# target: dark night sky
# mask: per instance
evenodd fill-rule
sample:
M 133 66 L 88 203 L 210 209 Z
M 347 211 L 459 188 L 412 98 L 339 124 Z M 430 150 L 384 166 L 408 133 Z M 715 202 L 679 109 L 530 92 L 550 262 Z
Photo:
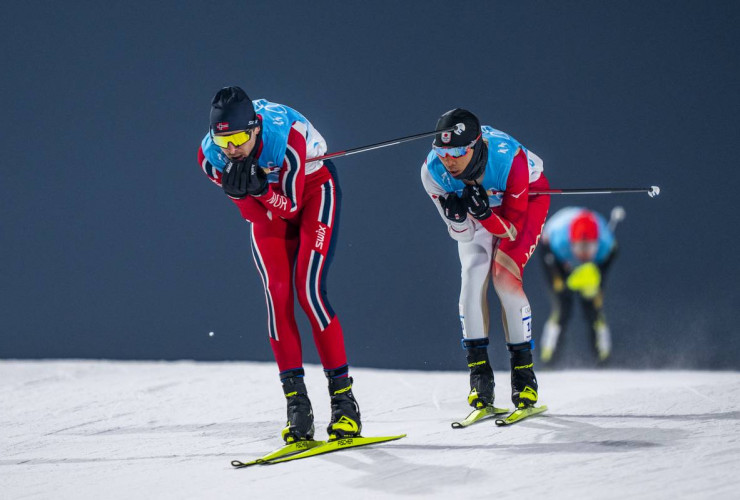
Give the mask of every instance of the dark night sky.
M 2 140 L 3 162 L 0 183 L 0 358 L 273 359 L 266 336 L 264 294 L 249 251 L 247 226 L 231 203 L 199 170 L 195 153 L 208 124 L 210 98 L 221 86 L 239 84 L 251 95 L 297 107 L 322 132 L 332 151 L 431 130 L 442 112 L 457 106 L 473 110 L 485 123 L 508 132 L 545 159 L 545 171 L 554 187 L 661 186 L 662 196 L 627 195 L 554 198 L 551 212 L 569 204 L 587 205 L 606 214 L 616 203 L 625 206 L 628 217 L 617 230 L 622 252 L 609 278 L 607 309 L 615 340 L 613 367 L 740 368 L 738 235 L 736 208 L 740 135 L 739 62 L 740 5 L 736 2 L 669 1 L 635 2 L 328 2 L 27 2 L 4 5 L 0 28 Z M 336 160 L 345 197 L 340 238 L 329 284 L 330 298 L 343 323 L 351 363 L 362 366 L 431 369 L 464 369 L 457 315 L 459 264 L 455 245 L 421 187 L 418 171 L 432 141 L 423 140 Z M 549 311 L 542 270 L 535 257 L 524 276 L 538 334 Z M 562 366 L 590 366 L 587 332 L 579 318 L 564 337 Z M 492 350 L 497 368 L 507 367 L 497 302 L 492 289 Z M 306 362 L 319 361 L 303 319 Z M 241 253 L 244 266 L 225 265 Z

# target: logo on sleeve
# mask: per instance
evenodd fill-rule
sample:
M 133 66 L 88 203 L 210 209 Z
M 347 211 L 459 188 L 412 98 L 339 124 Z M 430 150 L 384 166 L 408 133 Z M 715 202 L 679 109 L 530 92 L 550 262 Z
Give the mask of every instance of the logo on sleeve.
M 511 198 L 512 197 L 516 199 L 517 199 L 525 192 L 526 188 L 522 190 L 522 191 L 515 195 L 516 194 L 511 194 Z

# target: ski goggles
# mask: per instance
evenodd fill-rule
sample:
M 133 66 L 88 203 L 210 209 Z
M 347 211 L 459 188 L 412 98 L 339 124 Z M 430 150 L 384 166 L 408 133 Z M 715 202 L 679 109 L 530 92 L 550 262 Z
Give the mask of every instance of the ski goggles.
M 224 149 L 228 148 L 229 143 L 233 144 L 236 148 L 244 144 L 250 140 L 253 134 L 252 130 L 247 131 L 242 131 L 229 135 L 215 135 L 211 132 L 211 137 L 214 143 L 218 146 Z
M 464 156 L 476 143 L 480 137 L 480 134 L 477 138 L 468 145 L 464 146 L 454 147 L 442 147 L 433 145 L 433 150 L 437 155 L 438 157 L 443 158 L 447 156 L 454 158 L 458 158 Z

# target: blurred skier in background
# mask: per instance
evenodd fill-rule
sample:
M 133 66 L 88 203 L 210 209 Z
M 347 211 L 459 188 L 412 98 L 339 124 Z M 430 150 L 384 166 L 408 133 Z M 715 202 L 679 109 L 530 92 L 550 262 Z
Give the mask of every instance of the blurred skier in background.
M 327 148 L 324 139 L 306 118 L 290 107 L 261 99 L 252 101 L 240 87 L 225 87 L 213 97 L 210 115 L 210 128 L 203 139 L 198 154 L 198 161 L 205 174 L 225 192 L 251 226 L 251 247 L 254 260 L 263 282 L 268 312 L 267 330 L 287 402 L 287 424 L 281 435 L 287 443 L 314 439 L 314 416 L 305 385 L 301 341 L 294 314 L 294 279 L 299 303 L 310 320 L 315 344 L 328 381 L 331 404 L 331 419 L 327 431 L 331 439 L 359 435 L 361 430 L 360 412 L 352 391 L 352 379 L 349 375 L 342 328 L 327 298 L 326 279 L 336 241 L 341 195 L 335 170 L 330 160 L 306 163 L 306 159 L 323 155 Z M 231 250 L 223 256 L 227 272 L 236 272 L 245 261 L 244 252 Z M 234 304 L 236 314 L 240 313 L 239 299 Z
M 623 207 L 614 207 L 609 223 L 598 213 L 581 207 L 567 207 L 556 212 L 547 222 L 543 231 L 541 256 L 547 275 L 552 305 L 552 310 L 543 330 L 541 344 L 541 361 L 551 362 L 559 338 L 570 318 L 574 296 L 578 295 L 591 330 L 594 348 L 599 361 L 603 362 L 610 356 L 612 343 L 610 331 L 603 311 L 604 299 L 603 287 L 606 275 L 617 253 L 617 245 L 614 233 L 616 226 L 625 216 Z
M 490 279 L 501 302 L 503 326 L 507 347 L 510 352 L 512 400 L 517 408 L 531 408 L 538 400 L 538 386 L 533 367 L 531 332 L 531 308 L 523 289 L 522 276 L 523 268 L 536 248 L 550 203 L 550 195 L 529 196 L 530 189 L 545 189 L 550 186 L 543 172 L 542 160 L 510 136 L 489 126 L 481 126 L 478 118 L 469 111 L 458 108 L 443 114 L 438 120 L 432 149 L 421 168 L 421 181 L 447 227 L 449 236 L 457 241 L 461 268 L 461 290 L 459 300 L 459 313 L 462 329 L 462 341 L 470 371 L 470 390 L 467 401 L 473 408 L 480 409 L 492 406 L 494 401 L 494 379 L 487 349 L 489 343 L 487 293 Z

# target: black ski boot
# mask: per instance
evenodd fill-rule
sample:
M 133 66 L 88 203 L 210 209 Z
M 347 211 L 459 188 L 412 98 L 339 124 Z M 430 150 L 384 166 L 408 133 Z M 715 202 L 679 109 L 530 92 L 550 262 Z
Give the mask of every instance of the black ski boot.
M 511 371 L 512 401 L 517 408 L 523 408 L 534 406 L 538 399 L 538 385 L 533 369 L 532 342 L 526 342 L 519 344 L 508 344 L 507 346 L 510 353 Z
M 350 376 L 340 378 L 329 378 L 329 392 L 331 399 L 331 421 L 327 428 L 327 432 L 330 440 L 340 439 L 346 437 L 359 436 L 362 428 L 359 407 L 352 393 L 352 384 L 353 380 Z
M 468 354 L 466 354 L 468 366 L 470 370 L 470 392 L 468 396 L 468 402 L 473 408 L 480 409 L 493 404 L 494 400 L 494 377 L 487 350 L 489 342 L 488 338 L 480 339 L 463 339 L 462 343 Z
M 310 401 L 308 397 L 302 374 L 303 370 L 300 371 L 300 376 L 289 376 L 282 379 L 283 390 L 287 401 L 287 422 L 286 426 L 281 433 L 283 439 L 288 444 L 298 441 L 307 440 L 312 440 L 314 433 L 314 417 Z M 293 374 L 299 372 L 298 370 L 293 370 Z

